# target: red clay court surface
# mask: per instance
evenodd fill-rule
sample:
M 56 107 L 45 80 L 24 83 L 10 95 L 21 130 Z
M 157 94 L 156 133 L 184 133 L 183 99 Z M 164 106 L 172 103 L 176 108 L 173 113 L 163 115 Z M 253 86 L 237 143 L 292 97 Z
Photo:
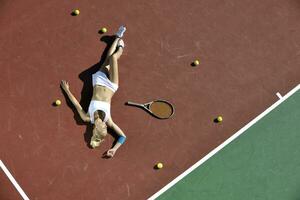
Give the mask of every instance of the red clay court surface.
M 276 92 L 284 94 L 299 83 L 300 73 L 300 2 L 296 0 L 260 0 L 244 1 L 235 0 L 147 1 L 95 1 L 39 1 L 35 0 L 21 1 L 2 0 L 0 4 L 0 60 L 1 72 L 0 79 L 1 123 L 0 158 L 31 200 L 98 199 L 116 200 L 123 199 L 147 199 L 165 185 L 225 140 L 278 99 Z M 90 149 L 87 144 L 90 136 L 90 127 L 82 123 L 74 109 L 68 105 L 59 85 L 62 79 L 69 81 L 71 90 L 86 110 L 92 90 L 90 79 L 92 73 L 98 69 L 100 59 L 104 57 L 112 36 L 121 24 L 126 24 L 127 30 L 124 37 L 125 45 L 124 53 L 119 61 L 120 88 L 112 100 L 112 117 L 128 137 L 127 141 L 118 151 L 113 159 L 102 159 L 101 154 L 110 148 L 114 139 L 110 135 L 101 147 L 95 150 Z M 165 99 L 175 105 L 175 115 L 170 120 L 159 120 L 140 109 L 123 105 L 128 101 L 144 103 L 156 99 Z M 16 192 L 2 172 L 0 179 L 1 183 L 0 199 L 16 199 Z M 152 168 L 159 161 L 164 162 L 164 169 L 157 171 Z M 213 119 L 220 114 L 225 120 L 220 124 L 213 123 Z M 97 34 L 100 27 L 108 27 L 108 33 L 101 35 Z M 71 11 L 77 8 L 81 11 L 80 16 L 70 16 Z M 190 65 L 193 60 L 200 58 L 200 65 L 195 68 Z M 59 107 L 51 106 L 56 99 L 61 99 L 63 104 Z

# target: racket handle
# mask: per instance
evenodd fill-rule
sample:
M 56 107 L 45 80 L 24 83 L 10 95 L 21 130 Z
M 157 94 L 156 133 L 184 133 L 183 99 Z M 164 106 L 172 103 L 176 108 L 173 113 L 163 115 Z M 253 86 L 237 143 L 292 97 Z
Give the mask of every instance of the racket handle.
M 140 104 L 128 101 L 127 104 L 128 105 L 142 106 L 143 108 L 143 104 Z

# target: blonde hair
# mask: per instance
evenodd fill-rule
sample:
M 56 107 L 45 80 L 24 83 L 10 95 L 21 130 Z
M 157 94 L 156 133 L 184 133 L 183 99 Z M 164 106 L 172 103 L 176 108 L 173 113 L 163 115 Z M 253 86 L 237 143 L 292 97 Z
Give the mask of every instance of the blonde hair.
M 97 110 L 95 113 L 95 123 L 93 127 L 93 136 L 92 136 L 90 145 L 94 148 L 98 147 L 104 140 L 104 138 L 107 134 L 107 127 L 105 121 L 104 123 L 100 117 L 101 115 L 102 114 L 100 113 L 104 111 Z M 98 123 L 98 118 L 101 121 L 99 122 Z M 97 123 L 96 121 L 97 119 Z

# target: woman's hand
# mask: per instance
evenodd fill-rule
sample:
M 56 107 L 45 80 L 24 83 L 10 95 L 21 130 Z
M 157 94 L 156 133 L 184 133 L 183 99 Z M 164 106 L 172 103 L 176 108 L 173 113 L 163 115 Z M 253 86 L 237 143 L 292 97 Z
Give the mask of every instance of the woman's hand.
M 107 151 L 106 156 L 110 158 L 113 157 L 116 151 L 116 149 L 111 149 Z
M 67 92 L 69 89 L 69 83 L 67 81 L 63 80 L 61 82 L 61 86 L 63 89 L 63 90 Z

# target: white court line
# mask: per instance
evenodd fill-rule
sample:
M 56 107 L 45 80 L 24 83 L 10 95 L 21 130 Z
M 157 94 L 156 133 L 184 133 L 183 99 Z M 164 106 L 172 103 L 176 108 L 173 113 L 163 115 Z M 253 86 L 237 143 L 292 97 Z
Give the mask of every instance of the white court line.
M 276 94 L 279 99 L 282 99 L 283 98 L 281 94 L 278 92 Z
M 296 92 L 300 89 L 300 84 L 297 85 L 297 86 L 287 93 L 284 97 L 280 98 L 277 102 L 272 105 L 262 113 L 255 118 L 237 132 L 234 134 L 220 145 L 213 150 L 204 157 L 197 162 L 177 177 L 148 199 L 149 200 L 153 200 L 157 198 L 159 196 L 178 182 L 206 161 L 231 142 L 244 132 L 253 125 L 270 112 L 279 105 Z
M 18 184 L 9 171 L 1 160 L 0 161 L 0 166 L 11 182 L 15 187 L 18 191 L 24 200 L 30 200 L 22 189 Z

